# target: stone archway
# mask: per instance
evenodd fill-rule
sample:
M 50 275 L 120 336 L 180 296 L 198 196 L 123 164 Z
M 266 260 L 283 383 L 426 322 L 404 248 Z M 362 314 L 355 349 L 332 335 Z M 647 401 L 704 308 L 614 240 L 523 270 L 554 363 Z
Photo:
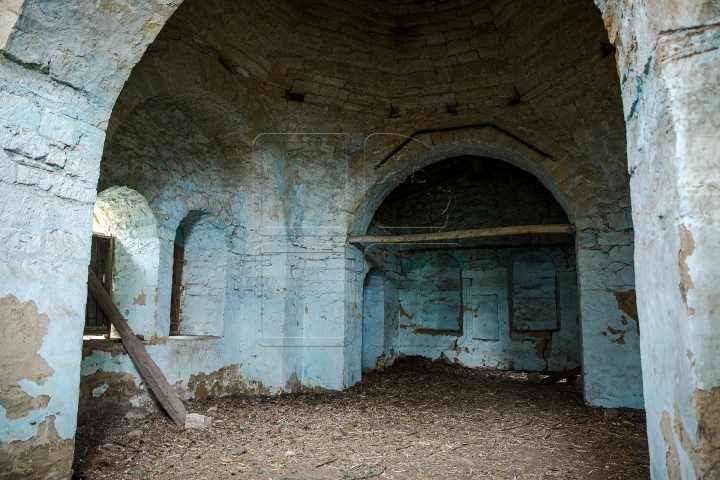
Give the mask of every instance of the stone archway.
M 563 169 L 553 168 L 553 164 L 511 138 L 488 129 L 480 129 L 450 137 L 433 139 L 432 148 L 421 144 L 401 154 L 385 167 L 378 168 L 373 179 L 366 186 L 365 195 L 359 203 L 349 230 L 350 234 L 363 235 L 377 207 L 400 182 L 417 170 L 442 159 L 468 155 L 482 155 L 503 160 L 535 175 L 564 209 L 577 228 L 576 245 L 578 284 L 582 325 L 585 399 L 593 405 L 612 407 L 622 406 L 638 408 L 643 407 L 642 384 L 639 345 L 639 331 L 624 327 L 628 322 L 627 313 L 617 300 L 634 292 L 632 257 L 632 231 L 626 223 L 615 230 L 600 226 L 595 221 L 598 215 L 611 216 L 622 209 L 620 205 L 612 205 L 611 191 L 595 183 L 596 189 L 579 195 L 571 189 L 572 179 L 561 175 Z M 591 194 L 608 200 L 606 212 L 599 212 L 583 200 Z M 606 268 L 611 262 L 617 266 L 614 270 Z
M 46 419 L 29 423 L 26 418 L 3 418 L 0 439 L 0 475 L 69 478 L 77 416 L 86 267 L 89 258 L 92 212 L 107 122 L 116 99 L 134 65 L 174 11 L 180 1 L 121 4 L 81 2 L 74 9 L 64 2 L 25 1 L 5 3 L 0 9 L 0 44 L 3 50 L 0 59 L 0 122 L 2 126 L 0 160 L 3 179 L 0 185 L 0 197 L 10 201 L 2 206 L 4 251 L 13 251 L 13 258 L 0 262 L 0 298 L 16 298 L 23 304 L 35 303 L 39 314 L 49 319 L 47 331 L 27 331 L 38 337 L 27 345 L 37 344 L 35 355 L 51 368 L 50 381 L 40 382 L 34 395 L 49 399 L 35 404 L 33 415 Z M 3 319 L 19 326 L 34 321 L 24 313 Z

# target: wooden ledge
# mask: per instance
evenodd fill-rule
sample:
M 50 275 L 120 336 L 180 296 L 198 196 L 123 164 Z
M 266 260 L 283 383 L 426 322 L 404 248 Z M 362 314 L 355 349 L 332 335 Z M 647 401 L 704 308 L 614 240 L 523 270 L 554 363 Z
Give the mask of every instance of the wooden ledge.
M 533 225 L 487 228 L 479 229 L 422 234 L 417 234 L 390 236 L 349 236 L 347 242 L 353 244 L 366 244 L 370 243 L 381 244 L 404 243 L 415 243 L 479 238 L 511 235 L 532 234 L 569 233 L 575 233 L 575 226 L 570 224 L 551 224 L 547 225 Z

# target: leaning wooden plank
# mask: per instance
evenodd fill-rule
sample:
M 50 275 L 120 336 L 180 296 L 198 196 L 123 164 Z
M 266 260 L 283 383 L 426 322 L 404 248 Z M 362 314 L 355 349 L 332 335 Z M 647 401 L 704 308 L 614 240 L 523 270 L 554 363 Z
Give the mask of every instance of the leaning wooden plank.
M 103 287 L 94 272 L 90 268 L 88 283 L 91 292 L 106 314 L 121 337 L 122 343 L 145 381 L 175 423 L 181 427 L 185 427 L 186 410 L 182 402 L 173 389 L 162 372 L 146 351 L 144 345 L 137 337 Z
M 489 237 L 510 235 L 531 234 L 562 233 L 571 233 L 575 231 L 574 225 L 568 224 L 551 224 L 549 225 L 532 225 L 490 228 L 456 231 L 441 232 L 424 234 L 417 234 L 390 236 L 348 236 L 348 243 L 413 243 L 435 241 L 443 241 Z
M 580 366 L 578 366 L 569 370 L 552 375 L 545 378 L 540 381 L 540 384 L 551 384 L 556 383 L 561 380 L 581 374 L 582 371 Z

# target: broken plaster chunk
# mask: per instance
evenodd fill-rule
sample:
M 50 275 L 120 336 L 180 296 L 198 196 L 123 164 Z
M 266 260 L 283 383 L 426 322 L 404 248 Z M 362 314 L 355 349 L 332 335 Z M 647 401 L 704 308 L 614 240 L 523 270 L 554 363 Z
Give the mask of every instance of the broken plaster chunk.
M 604 410 L 604 417 L 609 418 L 618 418 L 619 416 L 619 409 L 615 408 L 608 408 Z
M 528 381 L 539 384 L 540 383 L 542 379 L 542 375 L 538 372 L 531 372 L 527 374 Z
M 212 417 L 207 416 L 200 414 L 191 413 L 186 415 L 185 422 L 185 428 L 207 428 L 211 426 L 213 421 Z
M 145 418 L 146 417 L 145 413 L 141 410 L 137 408 L 131 408 L 123 417 L 127 420 L 141 420 Z

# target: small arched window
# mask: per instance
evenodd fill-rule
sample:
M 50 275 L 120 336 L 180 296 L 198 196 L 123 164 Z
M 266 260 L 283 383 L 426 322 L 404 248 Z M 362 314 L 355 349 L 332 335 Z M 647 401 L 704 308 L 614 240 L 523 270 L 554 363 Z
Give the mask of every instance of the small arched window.
M 180 331 L 181 303 L 182 293 L 183 288 L 182 283 L 182 277 L 183 267 L 185 262 L 184 257 L 184 235 L 181 227 L 177 227 L 174 243 L 172 282 L 170 322 L 170 335 L 178 335 Z

